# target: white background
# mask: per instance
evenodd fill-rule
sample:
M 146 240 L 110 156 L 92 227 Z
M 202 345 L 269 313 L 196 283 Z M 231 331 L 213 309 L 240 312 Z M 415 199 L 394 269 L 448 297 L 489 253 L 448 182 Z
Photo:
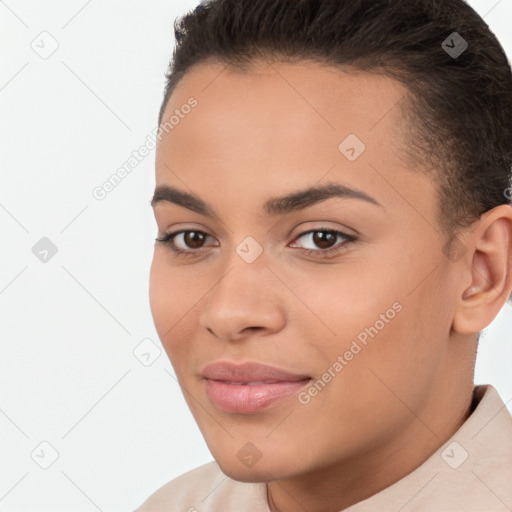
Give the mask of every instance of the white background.
M 0 508 L 3 512 L 132 511 L 162 484 L 212 458 L 175 381 L 173 371 L 164 352 L 149 366 L 143 365 L 132 352 L 147 337 L 153 360 L 161 349 L 149 309 L 148 278 L 156 227 L 149 203 L 154 186 L 154 150 L 102 201 L 93 198 L 92 190 L 106 181 L 143 143 L 156 126 L 166 69 L 174 45 L 172 24 L 175 18 L 196 5 L 197 1 L 56 0 L 50 1 L 0 0 L 0 32 L 3 36 L 0 72 L 0 231 L 3 237 L 0 258 Z M 486 331 L 480 346 L 475 381 L 494 384 L 512 412 L 511 343 L 512 307 L 508 304 Z M 508 54 L 512 56 L 512 0 L 475 0 L 471 2 L 498 37 Z M 46 263 L 40 262 L 31 249 L 43 237 L 49 238 L 59 251 Z M 42 59 L 31 46 L 50 48 L 53 43 L 59 47 L 49 58 Z M 51 463 L 54 449 L 59 456 L 47 470 L 39 466 Z

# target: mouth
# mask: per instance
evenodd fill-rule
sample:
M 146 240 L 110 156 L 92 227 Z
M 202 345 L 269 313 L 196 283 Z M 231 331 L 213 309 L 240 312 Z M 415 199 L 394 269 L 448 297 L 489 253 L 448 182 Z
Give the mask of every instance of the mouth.
M 241 382 L 223 381 L 219 381 L 221 382 L 225 382 L 226 384 L 235 385 L 247 385 L 251 386 L 258 385 L 275 384 L 281 381 L 266 381 L 246 382 Z
M 283 369 L 253 362 L 241 364 L 236 364 L 229 362 L 216 362 L 205 367 L 202 373 L 205 383 L 206 394 L 213 405 L 224 412 L 244 414 L 254 414 L 276 405 L 297 392 L 311 381 L 311 377 L 305 375 L 292 373 Z
M 308 375 L 294 373 L 278 367 L 255 362 L 247 362 L 239 364 L 228 361 L 218 361 L 205 366 L 200 374 L 205 378 L 239 384 L 260 383 L 269 384 L 283 381 L 292 382 L 303 380 L 311 377 Z
M 206 379 L 206 392 L 213 405 L 224 412 L 244 414 L 251 414 L 260 412 L 272 406 L 282 402 L 284 399 L 296 394 L 313 379 L 308 378 L 300 381 L 258 382 L 247 382 L 243 383 Z

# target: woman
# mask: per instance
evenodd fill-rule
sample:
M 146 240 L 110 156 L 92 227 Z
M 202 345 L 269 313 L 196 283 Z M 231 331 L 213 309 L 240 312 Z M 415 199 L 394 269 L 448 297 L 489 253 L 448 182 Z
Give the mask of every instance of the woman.
M 155 492 L 138 511 L 320 512 L 505 510 L 512 505 L 512 418 L 492 385 L 474 386 L 473 373 L 479 334 L 495 318 L 512 292 L 512 211 L 509 191 L 512 160 L 512 73 L 501 46 L 480 17 L 461 0 L 434 1 L 358 0 L 214 0 L 201 4 L 175 26 L 177 44 L 160 113 L 156 165 L 156 188 L 152 203 L 159 231 L 151 269 L 150 298 L 154 321 L 188 403 L 215 461 L 182 475 Z

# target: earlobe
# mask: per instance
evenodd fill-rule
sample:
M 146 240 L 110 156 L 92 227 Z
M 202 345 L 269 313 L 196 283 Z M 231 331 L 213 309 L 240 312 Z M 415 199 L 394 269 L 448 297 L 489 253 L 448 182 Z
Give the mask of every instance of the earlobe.
M 481 331 L 491 323 L 505 304 L 512 290 L 512 209 L 507 205 L 502 205 L 485 213 L 471 233 L 467 238 L 468 256 L 460 264 L 470 263 L 471 282 L 462 292 L 460 300 L 455 312 L 453 322 L 453 329 L 462 334 L 469 334 Z

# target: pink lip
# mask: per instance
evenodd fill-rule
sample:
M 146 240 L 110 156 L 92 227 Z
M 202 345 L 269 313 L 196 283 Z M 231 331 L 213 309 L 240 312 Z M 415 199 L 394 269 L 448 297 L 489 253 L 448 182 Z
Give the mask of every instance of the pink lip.
M 218 362 L 207 365 L 201 373 L 206 382 L 206 393 L 214 405 L 225 412 L 248 414 L 255 413 L 267 408 L 276 402 L 293 394 L 309 382 L 310 377 L 302 374 L 294 374 L 279 368 L 252 362 L 241 364 L 236 364 L 228 362 Z

